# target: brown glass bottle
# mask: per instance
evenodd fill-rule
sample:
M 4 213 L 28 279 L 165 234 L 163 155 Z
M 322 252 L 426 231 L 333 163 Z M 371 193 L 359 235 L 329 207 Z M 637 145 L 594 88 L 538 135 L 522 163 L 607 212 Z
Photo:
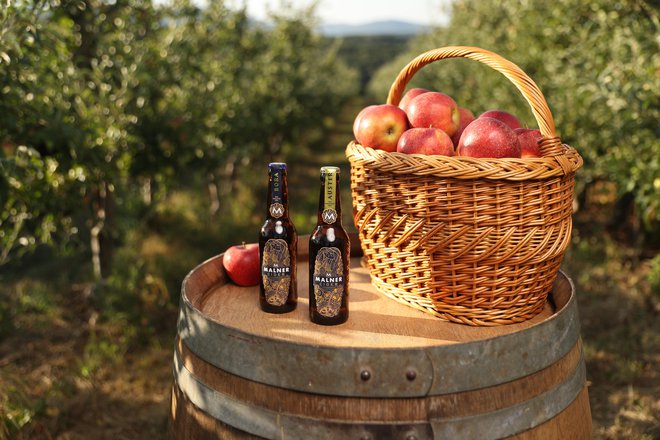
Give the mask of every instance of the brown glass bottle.
M 259 248 L 261 275 L 260 280 L 260 306 L 263 311 L 271 313 L 286 313 L 294 310 L 297 305 L 296 259 L 297 243 L 297 235 L 294 225 L 289 216 L 287 177 L 287 167 L 285 163 L 269 163 L 269 187 L 267 197 L 267 210 L 266 219 L 261 229 L 259 239 Z
M 323 325 L 334 325 L 344 323 L 348 318 L 349 310 L 348 305 L 349 285 L 350 241 L 342 225 L 341 216 L 340 187 L 339 183 L 340 171 L 338 167 L 321 167 L 321 185 L 317 221 L 317 225 L 310 237 L 309 246 L 309 306 L 310 320 L 315 323 Z

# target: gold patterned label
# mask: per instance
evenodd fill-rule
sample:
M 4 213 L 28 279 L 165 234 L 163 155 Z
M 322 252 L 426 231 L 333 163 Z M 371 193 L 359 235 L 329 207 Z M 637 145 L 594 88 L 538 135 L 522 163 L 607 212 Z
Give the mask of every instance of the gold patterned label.
M 262 279 L 264 287 L 265 298 L 267 303 L 274 306 L 280 306 L 285 304 L 289 293 L 289 289 L 291 281 L 291 263 L 288 245 L 286 241 L 282 239 L 269 239 L 265 244 L 263 252 L 262 263 Z
M 315 259 L 313 277 L 313 284 L 317 310 L 323 317 L 334 317 L 338 315 L 340 308 L 344 291 L 344 282 L 343 263 L 341 253 L 338 248 L 330 247 L 324 247 L 319 250 Z

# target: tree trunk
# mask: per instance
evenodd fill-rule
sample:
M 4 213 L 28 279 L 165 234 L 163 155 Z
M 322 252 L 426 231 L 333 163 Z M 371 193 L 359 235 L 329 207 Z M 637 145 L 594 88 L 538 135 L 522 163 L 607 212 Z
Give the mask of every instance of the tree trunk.
M 609 225 L 609 229 L 616 239 L 632 245 L 635 249 L 639 250 L 643 247 L 644 237 L 643 230 L 640 217 L 635 205 L 635 200 L 634 193 L 629 192 L 622 195 L 616 202 Z
M 106 216 L 104 229 L 101 233 L 101 264 L 102 276 L 105 278 L 112 272 L 112 265 L 115 249 L 115 238 L 113 234 L 116 229 L 116 208 L 114 195 L 112 189 L 106 189 L 105 206 Z
M 215 173 L 209 173 L 207 185 L 210 201 L 209 211 L 212 218 L 215 218 L 220 210 L 220 197 L 216 178 Z
M 9 260 L 9 255 L 19 237 L 21 231 L 23 227 L 24 221 L 30 216 L 24 212 L 22 212 L 14 217 L 14 228 L 10 235 L 8 239 L 4 240 L 5 245 L 0 254 L 0 267 Z
M 151 206 L 153 201 L 153 196 L 152 179 L 148 177 L 143 179 L 141 190 L 142 197 L 143 201 L 147 206 Z
M 101 241 L 100 236 L 105 224 L 106 213 L 105 208 L 105 198 L 106 194 L 105 185 L 101 185 L 96 192 L 96 199 L 93 204 L 93 225 L 90 231 L 90 246 L 92 254 L 92 262 L 93 272 L 95 280 L 99 281 L 103 279 L 103 276 L 101 264 Z
M 114 215 L 114 205 L 111 191 L 108 190 L 108 185 L 104 182 L 99 185 L 96 191 L 95 197 L 96 199 L 93 204 L 93 225 L 90 231 L 90 247 L 92 254 L 92 263 L 94 278 L 98 281 L 104 280 L 111 271 L 111 266 L 114 249 L 112 238 L 108 232 L 109 227 L 112 222 Z
M 234 194 L 236 190 L 237 178 L 237 173 L 236 158 L 229 158 L 225 166 L 225 176 L 228 180 L 228 184 L 220 187 L 226 189 L 222 193 L 223 195 Z

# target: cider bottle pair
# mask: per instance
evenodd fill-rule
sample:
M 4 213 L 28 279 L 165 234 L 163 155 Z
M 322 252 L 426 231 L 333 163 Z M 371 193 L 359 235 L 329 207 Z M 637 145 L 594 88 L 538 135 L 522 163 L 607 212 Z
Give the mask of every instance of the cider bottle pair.
M 309 308 L 310 320 L 315 323 L 325 325 L 341 324 L 348 319 L 348 307 L 350 250 L 350 242 L 341 222 L 341 208 L 339 190 L 339 167 L 322 167 L 320 175 L 321 181 L 317 219 L 317 225 L 309 239 Z M 286 313 L 294 310 L 297 305 L 297 277 L 296 268 L 297 234 L 289 215 L 287 177 L 287 167 L 285 163 L 269 163 L 269 183 L 266 219 L 260 231 L 259 242 L 261 275 L 260 282 L 260 306 L 266 313 Z

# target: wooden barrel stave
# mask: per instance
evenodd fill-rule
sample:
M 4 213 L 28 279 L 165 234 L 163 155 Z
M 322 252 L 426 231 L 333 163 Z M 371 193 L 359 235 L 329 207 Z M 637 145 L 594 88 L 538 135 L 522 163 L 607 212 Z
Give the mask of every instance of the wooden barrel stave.
M 178 439 L 193 439 L 204 440 L 208 439 L 239 440 L 250 440 L 262 438 L 232 427 L 209 415 L 191 403 L 177 386 L 173 386 L 172 391 L 171 411 L 173 422 L 170 427 L 170 437 Z M 592 438 L 591 418 L 587 388 L 585 387 L 571 404 L 554 418 L 536 427 L 509 437 L 509 440 L 537 440 L 560 439 L 588 439 Z M 438 436 L 434 438 L 442 438 Z
M 329 419 L 340 420 L 369 420 L 373 422 L 394 422 L 399 420 L 426 421 L 430 418 L 466 417 L 471 415 L 495 411 L 535 398 L 558 387 L 581 374 L 583 362 L 581 344 L 576 344 L 564 358 L 547 368 L 511 382 L 465 392 L 426 396 L 419 398 L 381 398 L 347 397 L 313 394 L 275 387 L 252 381 L 216 368 L 193 353 L 179 339 L 174 357 L 175 377 L 183 370 L 183 374 L 192 375 L 196 381 L 225 396 L 258 407 L 274 411 L 283 411 L 292 415 L 322 414 Z M 574 386 L 572 395 L 573 399 L 582 388 Z
M 572 403 L 584 387 L 584 364 L 579 343 L 560 361 L 547 368 L 513 382 L 456 394 L 434 395 L 421 398 L 349 398 L 311 394 L 264 385 L 221 371 L 198 357 L 179 341 L 175 358 L 175 373 L 178 387 L 184 389 L 192 402 L 213 416 L 232 425 L 266 438 L 277 438 L 276 433 L 282 430 L 287 433 L 287 438 L 304 438 L 311 433 L 318 433 L 313 438 L 327 438 L 331 434 L 359 438 L 368 433 L 379 438 L 399 438 L 396 433 L 406 432 L 419 438 L 502 438 L 535 427 L 556 416 Z M 322 414 L 324 418 L 309 418 L 310 414 Z

